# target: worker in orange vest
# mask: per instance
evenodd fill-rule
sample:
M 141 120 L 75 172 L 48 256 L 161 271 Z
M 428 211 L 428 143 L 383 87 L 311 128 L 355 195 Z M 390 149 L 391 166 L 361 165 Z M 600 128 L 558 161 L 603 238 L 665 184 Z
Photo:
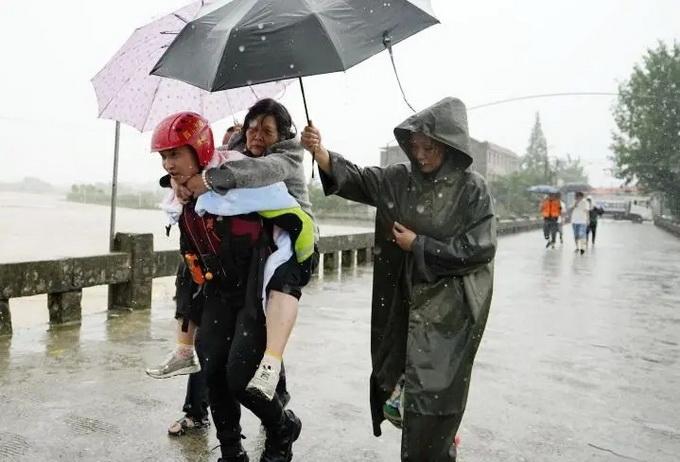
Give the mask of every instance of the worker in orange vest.
M 544 222 L 543 231 L 544 229 L 544 236 L 546 241 L 546 248 L 550 247 L 554 248 L 555 246 L 556 237 L 558 230 L 558 220 L 562 213 L 561 201 L 560 200 L 558 194 L 550 194 L 541 202 L 541 212 Z

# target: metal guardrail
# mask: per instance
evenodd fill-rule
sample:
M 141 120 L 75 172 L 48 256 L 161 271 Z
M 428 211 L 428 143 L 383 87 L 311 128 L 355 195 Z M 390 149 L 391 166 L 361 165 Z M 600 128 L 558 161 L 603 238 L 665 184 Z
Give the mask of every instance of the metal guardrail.
M 153 251 L 153 234 L 138 234 L 118 233 L 115 238 L 113 252 L 105 255 L 0 264 L 0 335 L 13 333 L 9 301 L 13 298 L 43 294 L 47 294 L 50 323 L 55 324 L 80 321 L 81 317 L 82 288 L 104 285 L 109 285 L 108 309 L 147 309 L 151 307 L 151 291 L 153 278 L 175 276 L 181 255 L 175 250 L 165 251 Z M 343 266 L 351 266 L 372 261 L 375 233 L 368 232 L 344 235 L 322 236 L 317 244 L 321 257 L 319 265 L 320 275 L 325 270 L 336 270 Z M 541 220 L 499 221 L 497 232 L 501 235 L 527 231 L 541 226 Z

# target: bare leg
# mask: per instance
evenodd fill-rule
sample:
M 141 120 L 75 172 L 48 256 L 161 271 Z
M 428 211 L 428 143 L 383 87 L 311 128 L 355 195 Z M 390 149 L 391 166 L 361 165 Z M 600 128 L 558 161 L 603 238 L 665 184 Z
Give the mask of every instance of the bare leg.
M 266 326 L 266 350 L 258 368 L 247 386 L 248 392 L 260 394 L 270 400 L 274 397 L 280 373 L 282 357 L 289 338 L 296 321 L 298 310 L 298 299 L 288 294 L 272 290 L 269 295 L 267 303 Z
M 298 312 L 298 299 L 290 295 L 276 291 L 270 291 L 267 306 L 266 326 L 267 330 L 267 340 L 266 353 L 279 358 L 283 356 L 284 351 L 293 328 L 295 324 Z
M 178 319 L 177 322 L 176 338 L 179 345 L 193 346 L 195 341 L 196 325 L 193 321 L 189 321 L 187 330 L 185 333 L 182 329 L 183 319 Z

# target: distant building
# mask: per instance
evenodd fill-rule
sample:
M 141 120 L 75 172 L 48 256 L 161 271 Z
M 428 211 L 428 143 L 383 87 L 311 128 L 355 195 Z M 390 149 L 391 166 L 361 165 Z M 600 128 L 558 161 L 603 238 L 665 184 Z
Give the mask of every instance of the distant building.
M 471 138 L 471 153 L 473 157 L 472 169 L 476 171 L 489 180 L 519 171 L 521 160 L 519 156 L 510 150 L 495 144 L 486 141 L 481 142 Z M 385 166 L 409 160 L 398 145 L 394 144 L 381 148 L 380 153 L 380 165 Z
M 481 142 L 471 137 L 471 152 L 473 159 L 472 169 L 483 175 L 489 182 L 496 178 L 514 173 L 520 171 L 521 159 L 517 154 L 508 149 L 487 141 Z
M 389 145 L 380 149 L 380 166 L 384 167 L 385 166 L 403 162 L 408 161 L 407 157 L 398 144 Z

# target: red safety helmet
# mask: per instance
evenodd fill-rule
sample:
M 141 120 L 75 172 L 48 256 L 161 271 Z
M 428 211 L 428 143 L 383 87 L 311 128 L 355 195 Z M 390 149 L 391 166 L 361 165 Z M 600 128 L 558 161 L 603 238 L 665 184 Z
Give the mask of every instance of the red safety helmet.
M 192 147 L 196 153 L 199 165 L 204 168 L 210 161 L 215 150 L 213 136 L 208 120 L 196 113 L 192 112 L 180 112 L 164 118 L 155 128 L 152 136 L 151 145 L 151 151 L 154 152 L 177 148 L 181 146 L 188 145 Z

